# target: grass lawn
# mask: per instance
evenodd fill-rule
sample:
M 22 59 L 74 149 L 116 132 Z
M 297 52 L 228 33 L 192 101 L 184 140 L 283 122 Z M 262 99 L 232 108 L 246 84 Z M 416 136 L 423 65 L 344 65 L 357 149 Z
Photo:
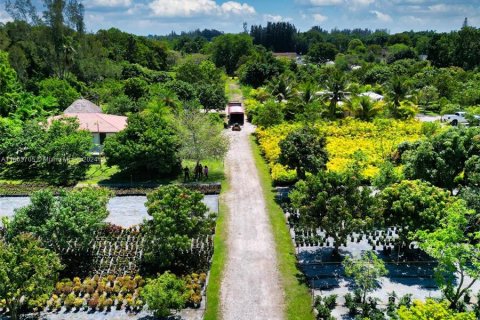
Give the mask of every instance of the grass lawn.
M 126 184 L 133 183 L 156 183 L 160 184 L 179 183 L 183 183 L 183 171 L 177 178 L 165 179 L 139 180 L 129 175 L 122 174 L 117 166 L 111 167 L 104 164 L 101 165 L 95 164 L 88 169 L 85 179 L 79 182 L 82 185 L 89 185 L 122 183 Z M 200 163 L 209 167 L 209 179 L 200 181 L 201 182 L 221 182 L 224 178 L 223 165 L 223 161 L 219 160 L 206 160 Z M 182 167 L 187 166 L 190 168 L 191 174 L 196 163 L 195 161 L 183 161 Z
M 272 187 L 272 182 L 268 167 L 262 156 L 254 137 L 251 137 L 251 143 L 255 160 L 264 194 L 266 205 L 275 239 L 280 275 L 282 279 L 282 284 L 285 291 L 285 300 L 286 306 L 285 311 L 287 320 L 313 320 L 314 316 L 312 310 L 312 302 L 308 287 L 299 280 L 303 278 L 303 275 L 297 267 L 296 262 L 295 249 L 292 242 L 289 231 L 286 225 L 286 220 L 282 210 L 275 200 L 275 193 Z
M 204 316 L 204 320 L 213 320 L 220 319 L 220 297 L 221 283 L 223 276 L 223 271 L 226 265 L 227 251 L 227 226 L 226 215 L 228 209 L 221 196 L 220 199 L 219 214 L 216 226 L 216 232 L 214 238 L 214 250 L 207 289 L 206 292 L 207 299 L 206 312 Z M 223 180 L 222 185 L 222 193 L 224 194 L 230 188 L 228 180 Z
M 225 90 L 226 94 L 230 101 L 231 100 L 239 100 L 242 96 L 242 91 L 239 86 L 238 82 L 238 78 L 235 77 L 233 80 L 230 76 L 226 78 L 225 86 Z

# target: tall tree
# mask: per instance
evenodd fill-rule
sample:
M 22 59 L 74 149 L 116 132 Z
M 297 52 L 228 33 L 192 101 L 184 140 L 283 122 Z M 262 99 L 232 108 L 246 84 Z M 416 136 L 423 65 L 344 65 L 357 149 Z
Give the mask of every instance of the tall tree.
M 328 155 L 326 149 L 326 137 L 315 129 L 308 127 L 304 127 L 288 134 L 284 140 L 280 142 L 279 146 L 281 151 L 279 161 L 282 164 L 293 170 L 296 170 L 298 179 L 305 179 L 307 172 L 315 174 L 326 168 L 326 164 L 328 160 Z
M 149 112 L 133 114 L 129 116 L 127 128 L 113 136 L 106 138 L 104 146 L 104 151 L 108 165 L 118 165 L 120 169 L 131 174 L 135 174 L 143 178 L 147 178 L 170 177 L 175 176 L 180 172 L 181 166 L 181 162 L 179 156 L 180 142 L 173 124 L 168 121 L 160 114 Z
M 401 182 L 390 186 L 381 191 L 379 195 L 379 208 L 387 226 L 398 226 L 398 240 L 399 245 L 408 245 L 410 241 L 414 240 L 412 232 L 416 230 L 433 230 L 444 216 L 444 208 L 451 204 L 453 199 L 448 192 L 440 188 L 433 186 L 429 183 L 418 180 L 405 180 Z
M 209 214 L 209 210 L 202 201 L 203 195 L 198 192 L 193 191 L 177 186 L 171 185 L 162 187 L 147 195 L 147 207 L 148 213 L 153 219 L 144 222 L 146 236 L 151 242 L 145 253 L 145 259 L 154 266 L 157 270 L 171 267 L 182 261 L 190 248 L 192 239 L 205 235 L 211 234 L 212 230 L 213 216 Z
M 242 34 L 236 35 L 229 34 L 216 37 L 213 41 L 211 47 L 212 59 L 217 67 L 224 67 L 228 75 L 232 76 L 237 68 L 241 57 L 249 55 L 253 48 L 252 39 L 248 35 Z
M 88 248 L 96 233 L 104 224 L 104 220 L 108 217 L 107 203 L 111 195 L 109 191 L 102 189 L 87 188 L 68 192 L 63 192 L 57 197 L 49 190 L 44 190 L 34 193 L 31 198 L 31 203 L 27 206 L 17 210 L 7 229 L 10 237 L 26 232 L 31 233 L 42 239 L 45 245 L 59 254 L 63 254 L 76 243 L 76 249 L 82 251 Z
M 407 83 L 405 79 L 401 77 L 395 76 L 390 81 L 387 86 L 387 96 L 391 113 L 394 118 L 400 118 L 400 113 L 399 108 L 401 107 L 401 103 L 405 98 L 408 93 L 409 89 Z
M 31 0 L 6 0 L 5 4 L 5 8 L 7 12 L 14 20 L 19 21 L 24 21 L 30 24 L 34 25 L 38 25 L 42 23 L 41 19 L 38 14 L 35 6 Z
M 0 239 L 0 299 L 4 299 L 12 320 L 19 320 L 19 314 L 22 308 L 29 301 L 37 298 L 44 294 L 49 294 L 53 291 L 55 282 L 57 279 L 58 273 L 62 268 L 59 258 L 54 253 L 49 250 L 42 248 L 41 243 L 31 235 L 27 234 L 23 234 L 14 238 L 8 243 Z
M 359 259 L 353 259 L 348 255 L 342 263 L 344 267 L 346 275 L 354 279 L 355 283 L 362 295 L 362 304 L 367 303 L 367 294 L 374 291 L 378 286 L 379 278 L 388 274 L 388 272 L 383 261 L 378 258 L 375 252 L 371 251 L 365 251 Z
M 422 142 L 414 149 L 406 152 L 402 158 L 402 162 L 406 165 L 404 170 L 406 178 L 415 179 L 422 179 L 430 182 L 436 186 L 452 190 L 457 186 L 456 177 L 464 170 L 465 162 L 468 158 L 469 153 L 468 151 L 472 145 L 472 141 L 476 141 L 475 133 L 478 130 L 474 128 L 468 129 L 459 129 L 453 128 L 430 138 Z
M 438 264 L 435 270 L 436 280 L 443 292 L 447 300 L 451 303 L 451 307 L 461 309 L 461 299 L 480 278 L 480 245 L 478 241 L 480 234 L 478 231 L 471 233 L 466 231 L 470 221 L 469 217 L 474 214 L 474 211 L 467 209 L 464 201 L 457 201 L 446 210 L 446 215 L 440 222 L 440 226 L 432 232 L 424 231 L 418 231 L 417 236 L 420 241 L 419 246 L 428 254 L 437 260 Z
M 335 119 L 337 116 L 337 106 L 339 102 L 346 98 L 347 91 L 347 79 L 345 74 L 341 71 L 335 68 L 329 73 L 325 83 L 326 89 L 327 90 L 324 94 L 324 98 L 328 100 L 329 105 L 328 112 L 330 119 Z
M 314 228 L 324 228 L 327 237 L 332 237 L 334 241 L 334 254 L 338 254 L 339 247 L 346 242 L 348 236 L 353 232 L 367 227 L 371 227 L 373 223 L 379 221 L 378 213 L 373 210 L 374 199 L 371 197 L 369 188 L 362 188 L 360 184 L 361 181 L 358 175 L 353 172 L 353 169 L 343 174 L 322 171 L 316 175 L 309 176 L 305 181 L 299 181 L 290 195 L 293 207 L 300 211 L 300 219 L 304 225 Z
M 228 140 L 223 134 L 223 126 L 217 121 L 213 120 L 211 116 L 207 113 L 203 113 L 197 108 L 193 106 L 187 106 L 179 115 L 177 121 L 178 130 L 180 137 L 181 145 L 180 152 L 180 156 L 184 159 L 199 161 L 207 159 L 223 159 L 228 149 Z

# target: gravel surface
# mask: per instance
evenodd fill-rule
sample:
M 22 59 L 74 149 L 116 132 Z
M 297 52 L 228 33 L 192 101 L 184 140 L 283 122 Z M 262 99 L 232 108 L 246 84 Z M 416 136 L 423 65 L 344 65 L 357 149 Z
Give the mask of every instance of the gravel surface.
M 224 276 L 221 289 L 221 309 L 224 320 L 239 319 L 279 320 L 283 319 L 283 292 L 280 282 L 280 276 L 277 268 L 275 244 L 266 210 L 262 191 L 249 140 L 250 134 L 254 131 L 254 127 L 247 123 L 241 132 L 228 132 L 231 142 L 230 149 L 225 162 L 227 176 L 231 186 L 224 198 L 229 210 L 228 215 L 227 265 L 224 271 Z

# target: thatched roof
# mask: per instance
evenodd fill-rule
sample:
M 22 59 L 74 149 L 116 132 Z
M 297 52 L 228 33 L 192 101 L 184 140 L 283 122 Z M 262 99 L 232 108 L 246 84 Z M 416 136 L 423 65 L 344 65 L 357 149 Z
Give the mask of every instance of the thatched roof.
M 64 112 L 65 114 L 78 113 L 102 113 L 102 111 L 100 107 L 89 101 L 85 99 L 78 99 L 69 106 Z

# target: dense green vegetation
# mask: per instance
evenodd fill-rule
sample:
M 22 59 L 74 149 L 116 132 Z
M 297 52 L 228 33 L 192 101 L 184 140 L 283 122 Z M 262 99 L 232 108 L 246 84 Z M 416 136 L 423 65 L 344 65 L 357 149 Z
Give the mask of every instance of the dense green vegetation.
M 289 319 L 311 319 L 311 301 L 297 266 L 295 254 L 282 212 L 270 191 L 271 183 L 294 185 L 289 204 L 299 213 L 287 221 L 296 228 L 322 228 L 332 239 L 336 259 L 342 259 L 339 247 L 347 242 L 352 232 L 370 232 L 393 226 L 399 229 L 394 249 L 407 254 L 413 243 L 437 262 L 436 277 L 444 302 L 425 301 L 399 307 L 399 319 L 419 319 L 412 315 L 439 313 L 446 319 L 472 310 L 467 291 L 480 277 L 479 243 L 480 185 L 479 131 L 477 127 L 448 128 L 437 124 L 421 124 L 412 119 L 420 112 L 435 115 L 465 110 L 472 126 L 480 109 L 480 61 L 478 57 L 480 30 L 466 25 L 452 33 L 410 32 L 390 34 L 384 30 L 325 30 L 318 26 L 300 33 L 293 24 L 282 22 L 253 27 L 241 34 L 227 34 L 214 30 L 144 37 L 112 29 L 86 34 L 83 19 L 83 6 L 80 1 L 45 0 L 45 14 L 39 14 L 29 1 L 7 1 L 6 8 L 15 21 L 0 25 L 0 179 L 7 181 L 40 181 L 55 185 L 72 185 L 84 181 L 96 183 L 113 175 L 144 181 L 177 180 L 183 169 L 199 162 L 213 164 L 218 168 L 227 148 L 221 112 L 227 101 L 227 77 L 239 77 L 249 118 L 258 127 L 255 153 L 277 246 L 280 273 L 285 290 L 286 312 Z M 145 269 L 148 274 L 164 273 L 143 286 L 141 278 L 67 280 L 54 289 L 60 294 L 49 297 L 62 266 L 71 270 L 76 260 L 69 260 L 71 249 L 81 256 L 99 232 L 124 233 L 104 224 L 109 193 L 95 188 L 55 194 L 51 191 L 41 191 L 32 195 L 32 204 L 16 212 L 11 221 L 6 221 L 0 244 L 0 306 L 7 306 L 13 319 L 37 306 L 64 304 L 71 307 L 83 295 L 79 304 L 95 311 L 98 306 L 111 307 L 114 302 L 141 309 L 145 302 L 156 315 L 164 316 L 189 304 L 196 306 L 204 278 L 178 278 L 195 269 L 186 254 L 194 238 L 213 235 L 214 223 L 199 193 L 169 185 L 148 195 L 148 210 L 153 219 L 144 223 L 141 233 L 152 245 L 146 248 Z M 71 119 L 51 120 L 81 96 L 94 102 L 106 113 L 128 117 L 128 128 L 106 139 L 103 150 L 106 162 L 100 165 L 86 161 L 93 147 L 90 133 L 79 129 L 79 123 Z M 357 261 L 347 259 L 344 265 L 361 291 L 360 299 L 346 298 L 351 314 L 383 319 L 366 295 L 375 289 L 377 279 L 386 273 L 376 255 L 370 252 Z M 219 281 L 225 253 L 225 236 L 222 229 L 216 237 L 217 253 L 211 275 Z M 207 317 L 218 317 L 218 283 L 208 288 L 213 297 Z M 315 307 L 329 313 L 334 303 L 323 297 Z M 278 58 L 273 52 L 294 52 L 302 55 L 300 59 Z M 115 299 L 105 297 L 117 288 Z M 453 281 L 460 274 L 460 287 Z M 262 162 L 260 152 L 264 153 L 267 163 Z M 141 231 L 129 230 L 132 237 Z

